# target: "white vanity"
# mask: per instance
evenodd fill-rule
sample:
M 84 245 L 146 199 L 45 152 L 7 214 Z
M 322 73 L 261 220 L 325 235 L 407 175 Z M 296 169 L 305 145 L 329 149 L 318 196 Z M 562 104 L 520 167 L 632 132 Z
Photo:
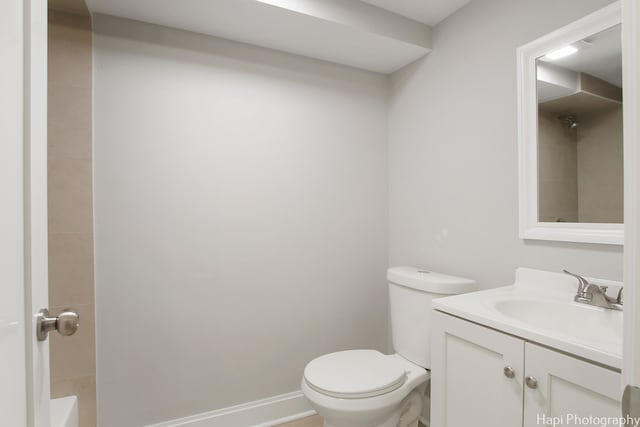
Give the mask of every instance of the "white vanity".
M 504 427 L 554 425 L 601 425 L 588 417 L 620 417 L 623 313 L 619 311 L 574 302 L 578 281 L 566 274 L 519 268 L 516 273 L 515 285 L 511 286 L 434 300 L 434 324 L 432 335 L 431 427 L 454 427 L 481 426 Z M 622 283 L 592 280 L 596 284 L 609 287 L 607 294 L 615 295 Z

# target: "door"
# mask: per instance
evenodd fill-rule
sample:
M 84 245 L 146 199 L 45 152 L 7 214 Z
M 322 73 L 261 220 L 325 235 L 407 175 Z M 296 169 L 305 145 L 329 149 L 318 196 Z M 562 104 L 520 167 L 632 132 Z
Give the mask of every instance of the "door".
M 434 312 L 432 336 L 432 358 L 431 427 L 462 427 L 475 426 L 514 427 L 522 424 L 524 361 L 524 341 L 514 337 L 438 312 Z
M 26 424 L 26 386 L 24 300 L 23 233 L 22 172 L 22 148 L 23 138 L 22 119 L 23 45 L 22 22 L 22 0 L 9 0 L 0 2 L 0 56 L 3 60 L 3 65 L 0 69 L 0 91 L 3 95 L 0 99 L 0 193 L 2 197 L 2 208 L 0 212 L 0 281 L 0 354 L 2 358 L 0 365 L 0 404 L 1 412 L 7 419 L 7 425 L 21 426 Z
M 0 175 L 0 194 L 2 198 L 0 213 L 0 364 L 0 404 L 1 424 L 13 426 L 45 427 L 49 426 L 49 368 L 48 343 L 38 341 L 35 332 L 35 316 L 40 309 L 47 306 L 47 263 L 46 102 L 47 2 L 35 0 L 3 0 L 0 4 L 0 52 L 3 62 L 0 72 Z
M 621 373 L 530 343 L 525 343 L 525 349 L 524 427 L 534 427 L 542 425 L 591 425 L 610 424 L 591 421 L 596 418 L 608 417 L 620 419 L 620 399 Z
M 625 307 L 624 314 L 623 384 L 630 385 L 625 390 L 627 399 L 623 399 L 623 415 L 640 416 L 640 334 L 640 211 L 639 207 L 640 199 L 638 192 L 640 187 L 640 129 L 640 4 L 637 0 L 623 0 L 623 72 L 624 122 L 625 216 L 624 280 L 625 288 L 624 303 Z

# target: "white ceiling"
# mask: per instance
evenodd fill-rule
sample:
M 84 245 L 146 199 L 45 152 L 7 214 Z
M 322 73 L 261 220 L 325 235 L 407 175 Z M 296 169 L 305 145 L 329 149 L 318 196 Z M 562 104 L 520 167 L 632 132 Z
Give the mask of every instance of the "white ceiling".
M 431 50 L 430 28 L 422 23 L 358 1 L 329 0 L 116 0 L 86 0 L 90 12 L 126 18 L 218 37 L 328 61 L 385 74 L 391 73 L 427 54 Z
M 621 34 L 621 24 L 616 26 L 591 36 L 584 39 L 588 44 L 574 43 L 574 45 L 580 49 L 577 53 L 555 61 L 552 61 L 553 65 L 560 66 L 578 72 L 583 72 L 599 78 L 622 88 L 622 57 Z
M 430 26 L 434 26 L 453 13 L 471 1 L 469 0 L 360 0 L 362 1 L 412 19 L 421 22 Z

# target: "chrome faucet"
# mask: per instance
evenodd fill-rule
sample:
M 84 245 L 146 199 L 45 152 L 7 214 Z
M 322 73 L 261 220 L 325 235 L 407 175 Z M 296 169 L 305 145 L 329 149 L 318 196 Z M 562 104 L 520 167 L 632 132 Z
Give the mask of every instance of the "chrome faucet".
M 576 299 L 576 302 L 578 297 L 582 298 L 586 298 L 587 297 L 586 292 L 585 294 L 586 289 L 589 285 L 588 281 L 583 277 L 579 275 L 570 272 L 566 270 L 563 270 L 564 273 L 570 275 L 574 277 L 578 280 L 579 284 L 577 291 L 575 301 Z
M 580 303 L 582 303 L 615 310 L 623 311 L 622 292 L 623 288 L 620 288 L 616 299 L 606 295 L 607 287 L 589 283 L 585 278 L 579 275 L 563 270 L 563 272 L 576 278 L 579 283 L 577 291 L 573 301 Z

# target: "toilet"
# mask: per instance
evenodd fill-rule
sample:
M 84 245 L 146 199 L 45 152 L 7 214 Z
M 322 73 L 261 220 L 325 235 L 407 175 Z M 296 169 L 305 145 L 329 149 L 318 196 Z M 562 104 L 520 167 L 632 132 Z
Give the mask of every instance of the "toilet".
M 430 337 L 431 301 L 435 298 L 469 292 L 476 289 L 475 281 L 410 267 L 394 267 L 387 270 L 393 348 L 396 354 L 386 355 L 376 350 L 365 349 L 341 351 L 320 356 L 306 365 L 301 385 L 302 391 L 318 414 L 325 419 L 324 427 L 418 427 L 419 418 L 422 413 L 425 392 L 430 375 Z

